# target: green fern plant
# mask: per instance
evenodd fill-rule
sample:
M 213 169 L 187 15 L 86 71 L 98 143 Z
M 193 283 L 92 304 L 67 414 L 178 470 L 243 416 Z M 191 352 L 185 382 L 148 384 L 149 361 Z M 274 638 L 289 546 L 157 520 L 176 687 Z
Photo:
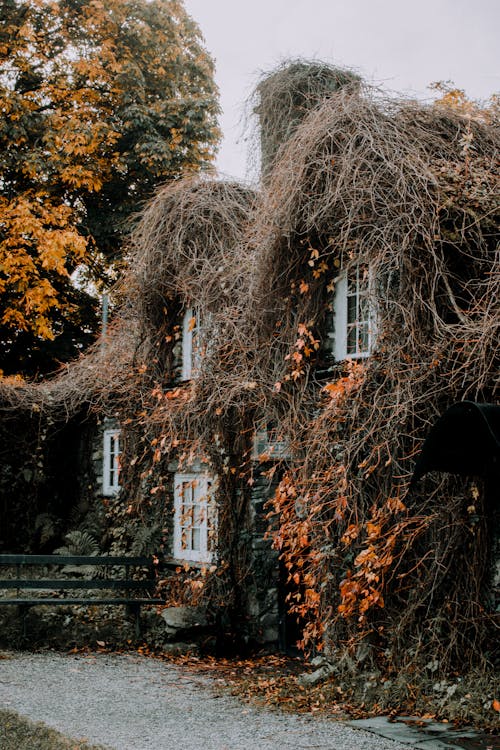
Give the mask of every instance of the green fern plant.
M 66 545 L 55 550 L 53 554 L 63 555 L 96 556 L 99 554 L 99 546 L 96 540 L 88 531 L 83 530 L 75 530 L 67 533 L 64 538 Z
M 151 526 L 141 526 L 135 529 L 131 547 L 131 552 L 133 555 L 140 556 L 152 554 L 158 551 L 159 545 L 161 541 L 161 527 L 155 524 Z
M 40 546 L 44 546 L 57 536 L 61 525 L 61 521 L 51 514 L 46 512 L 42 512 L 35 519 L 34 528 L 34 532 L 39 535 Z

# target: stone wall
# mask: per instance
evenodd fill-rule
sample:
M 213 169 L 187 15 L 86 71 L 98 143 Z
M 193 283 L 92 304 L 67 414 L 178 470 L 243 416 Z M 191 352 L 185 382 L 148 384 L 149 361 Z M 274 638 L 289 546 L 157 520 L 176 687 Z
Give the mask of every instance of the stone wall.
M 277 479 L 270 479 L 266 476 L 266 472 L 271 466 L 270 462 L 261 464 L 256 463 L 254 467 L 251 503 L 252 501 L 252 554 L 254 587 L 249 598 L 250 606 L 249 616 L 252 622 L 252 628 L 256 641 L 265 644 L 278 644 L 280 637 L 279 569 L 278 552 L 272 549 L 271 540 L 265 537 L 268 526 L 266 503 L 273 495 L 277 485 Z

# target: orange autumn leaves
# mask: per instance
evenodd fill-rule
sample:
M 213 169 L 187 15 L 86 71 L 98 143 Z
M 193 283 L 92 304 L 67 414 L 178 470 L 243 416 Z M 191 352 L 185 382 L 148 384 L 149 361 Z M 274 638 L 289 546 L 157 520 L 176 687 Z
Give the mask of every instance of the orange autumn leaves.
M 269 518 L 274 519 L 275 527 L 271 522 L 273 545 L 280 553 L 287 575 L 289 587 L 288 605 L 290 611 L 304 622 L 303 635 L 300 646 L 306 650 L 313 645 L 318 649 L 322 648 L 324 589 L 323 583 L 328 554 L 325 544 L 343 521 L 348 511 L 347 482 L 345 466 L 339 464 L 331 466 L 326 473 L 315 473 L 312 477 L 299 471 L 285 473 L 278 486 L 271 504 Z M 324 386 L 323 413 L 331 413 L 345 405 L 361 385 L 365 376 L 364 364 L 353 361 L 347 364 L 347 374 Z M 299 338 L 303 343 L 299 351 L 306 347 L 314 348 L 308 328 L 301 324 L 299 328 Z M 347 588 L 340 591 L 347 603 Z
M 186 171 L 195 171 L 211 162 L 218 135 L 216 120 L 218 109 L 212 62 L 201 44 L 200 32 L 177 0 L 140 1 L 118 0 L 67 3 L 62 1 L 25 0 L 7 4 L 0 19 L 0 321 L 6 340 L 22 332 L 40 340 L 51 340 L 66 327 L 82 325 L 78 315 L 71 316 L 75 297 L 71 274 L 82 265 L 85 278 L 106 286 L 114 279 L 113 264 L 120 258 L 130 219 L 159 184 Z
M 66 279 L 69 275 L 67 267 L 69 257 L 76 264 L 85 257 L 87 242 L 72 225 L 72 212 L 69 207 L 55 204 L 29 193 L 9 202 L 0 196 L 0 214 L 5 235 L 0 245 L 0 295 L 7 296 L 10 302 L 2 310 L 1 324 L 19 330 L 30 330 L 41 339 L 52 339 L 54 335 L 51 319 L 51 310 L 59 304 L 58 294 L 49 277 L 56 275 Z M 33 252 L 34 245 L 38 251 Z
M 374 506 L 364 519 L 358 516 L 352 498 L 352 489 L 347 467 L 339 457 L 321 470 L 307 471 L 307 456 L 302 468 L 284 474 L 273 499 L 270 517 L 274 519 L 273 544 L 279 552 L 286 571 L 290 590 L 288 596 L 289 610 L 304 622 L 303 637 L 300 645 L 307 650 L 313 645 L 320 648 L 324 622 L 335 616 L 354 619 L 363 625 L 370 610 L 385 607 L 384 591 L 397 563 L 398 546 L 403 538 L 419 533 L 419 529 L 406 516 L 406 509 L 397 491 Z M 338 422 L 341 429 L 351 400 L 357 397 L 366 377 L 366 363 L 351 361 L 346 364 L 344 374 L 323 386 L 323 405 L 317 420 L 327 420 L 331 425 Z M 383 451 L 382 446 L 359 467 L 367 478 L 378 465 Z M 331 561 L 332 544 L 336 550 L 336 559 L 346 558 L 332 578 Z

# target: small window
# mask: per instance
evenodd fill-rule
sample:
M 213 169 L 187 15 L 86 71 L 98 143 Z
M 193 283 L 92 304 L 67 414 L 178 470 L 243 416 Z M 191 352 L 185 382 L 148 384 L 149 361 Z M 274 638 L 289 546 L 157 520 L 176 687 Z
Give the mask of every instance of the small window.
M 365 266 L 356 266 L 347 274 L 341 275 L 336 284 L 334 301 L 335 339 L 334 354 L 337 361 L 347 358 L 361 358 L 369 356 L 372 348 L 374 335 L 374 320 L 373 311 L 370 301 L 370 272 Z
M 202 339 L 201 318 L 199 308 L 190 307 L 185 311 L 183 321 L 182 352 L 182 380 L 190 380 L 196 374 L 200 367 L 202 351 Z
M 109 496 L 118 493 L 120 486 L 119 482 L 121 445 L 120 444 L 120 431 L 117 429 L 106 429 L 104 433 L 103 458 L 103 494 Z
M 184 474 L 179 473 L 174 476 L 174 528 L 173 557 L 179 559 L 200 562 L 211 562 L 214 554 L 214 537 L 216 532 L 214 520 L 213 478 L 201 473 Z
M 265 423 L 259 424 L 255 432 L 253 446 L 253 451 L 252 455 L 255 460 L 276 460 L 285 459 L 290 457 L 290 451 L 289 446 L 282 432 L 277 424 L 273 422 Z

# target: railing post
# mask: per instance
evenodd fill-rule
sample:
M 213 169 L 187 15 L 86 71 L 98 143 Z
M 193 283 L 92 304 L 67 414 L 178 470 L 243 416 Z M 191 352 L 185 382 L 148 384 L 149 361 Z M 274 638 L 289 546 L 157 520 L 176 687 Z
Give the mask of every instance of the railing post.
M 20 612 L 22 620 L 22 634 L 23 640 L 26 639 L 27 635 L 27 614 L 29 607 L 21 604 L 20 607 Z

